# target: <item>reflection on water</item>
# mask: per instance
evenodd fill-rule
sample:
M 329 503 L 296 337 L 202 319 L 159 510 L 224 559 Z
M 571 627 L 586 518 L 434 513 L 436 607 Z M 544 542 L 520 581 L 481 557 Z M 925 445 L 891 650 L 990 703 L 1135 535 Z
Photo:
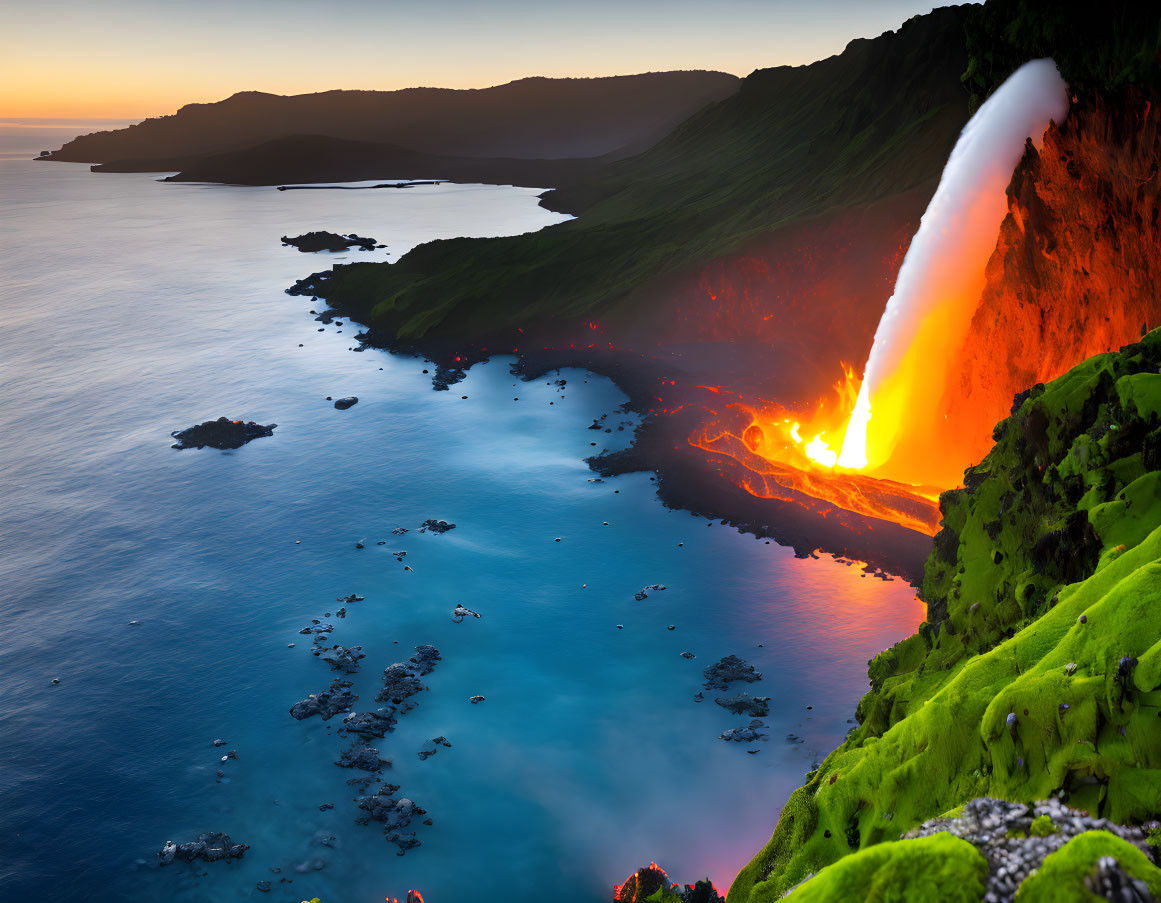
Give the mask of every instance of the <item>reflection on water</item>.
M 300 192 L 158 184 L 146 175 L 91 175 L 81 166 L 0 161 L 4 398 L 0 406 L 1 618 L 0 711 L 0 827 L 10 839 L 0 871 L 4 899 L 212 901 L 253 899 L 257 881 L 274 881 L 273 900 L 375 901 L 419 887 L 429 901 L 529 899 L 600 901 L 634 868 L 657 858 L 677 880 L 709 875 L 722 887 L 765 841 L 787 794 L 846 731 L 872 654 L 910 632 L 923 615 L 910 589 L 829 560 L 795 560 L 789 551 L 658 505 L 646 474 L 593 483 L 581 460 L 594 442 L 619 448 L 630 432 L 589 432 L 587 424 L 625 399 L 608 381 L 569 371 L 564 392 L 543 382 L 516 387 L 502 358 L 475 367 L 453 392 L 432 392 L 422 361 L 349 351 L 354 328 L 313 322 L 308 299 L 286 297 L 281 289 L 325 261 L 279 246 L 279 235 L 320 228 L 375 236 L 393 257 L 430 238 L 530 231 L 557 220 L 527 190 L 438 185 L 393 192 Z M 417 707 L 377 747 L 395 760 L 388 777 L 428 811 L 434 825 L 417 829 L 424 846 L 398 858 L 374 828 L 355 826 L 350 773 L 331 765 L 345 744 L 332 725 L 290 719 L 287 708 L 332 679 L 296 631 L 352 591 L 365 596 L 336 627 L 335 640 L 368 652 L 354 686 L 366 708 L 385 666 L 432 642 L 444 655 Z M 716 736 L 743 720 L 694 697 L 702 668 L 729 652 L 744 656 L 766 674 L 751 690 L 772 697 L 770 738 L 754 756 Z M 221 414 L 279 424 L 275 434 L 230 453 L 170 450 L 169 432 Z M 147 864 L 166 839 L 185 840 L 200 831 L 224 831 L 252 846 L 242 862 L 159 870 Z M 218 784 L 216 737 L 240 753 Z M 414 531 L 429 516 L 459 525 L 441 537 Z M 453 746 L 422 762 L 417 750 L 440 734 Z M 484 616 L 454 625 L 449 615 L 460 601 Z M 324 396 L 359 395 L 351 411 L 337 412 Z M 655 582 L 670 587 L 638 603 L 633 592 Z M 310 842 L 319 829 L 338 835 L 333 850 Z M 317 857 L 326 868 L 300 875 L 294 864 Z

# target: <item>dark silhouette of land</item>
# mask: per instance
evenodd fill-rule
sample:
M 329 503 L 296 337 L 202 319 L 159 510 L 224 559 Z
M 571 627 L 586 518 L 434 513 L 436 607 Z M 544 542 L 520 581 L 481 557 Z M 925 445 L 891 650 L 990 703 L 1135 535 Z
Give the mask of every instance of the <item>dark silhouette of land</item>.
M 467 158 L 417 152 L 398 145 L 347 140 L 320 135 L 296 135 L 267 142 L 248 148 L 216 154 L 178 158 L 120 160 L 93 166 L 93 171 L 118 172 L 178 172 L 166 181 L 222 183 L 244 185 L 280 185 L 298 183 L 373 180 L 445 180 L 466 183 L 508 184 L 547 188 L 570 183 L 609 163 L 609 157 L 563 159 Z
M 647 148 L 697 110 L 736 91 L 741 80 L 723 72 L 679 71 L 587 79 L 528 78 L 485 89 L 412 88 L 394 91 L 338 91 L 288 96 L 243 91 L 217 103 L 185 105 L 174 115 L 150 119 L 127 128 L 78 137 L 44 159 L 108 164 L 118 161 L 188 161 L 196 157 L 246 149 L 271 141 L 306 134 L 353 141 L 395 145 L 417 153 L 456 157 L 549 159 L 599 156 L 613 152 L 632 153 Z

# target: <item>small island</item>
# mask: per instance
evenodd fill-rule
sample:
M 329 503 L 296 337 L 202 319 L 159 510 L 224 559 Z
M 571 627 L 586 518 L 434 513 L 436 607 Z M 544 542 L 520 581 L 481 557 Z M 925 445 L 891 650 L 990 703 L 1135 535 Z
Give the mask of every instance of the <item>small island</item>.
M 355 248 L 368 251 L 386 246 L 377 243 L 374 238 L 362 237 L 352 233 L 348 235 L 342 235 L 326 231 L 313 231 L 294 237 L 283 236 L 281 240 L 284 245 L 296 247 L 301 252 L 310 253 L 324 251 L 337 252 Z
M 171 434 L 176 441 L 171 447 L 175 449 L 200 448 L 208 447 L 222 450 L 235 449 L 255 439 L 272 435 L 277 424 L 263 425 L 252 421 L 230 420 L 224 416 Z

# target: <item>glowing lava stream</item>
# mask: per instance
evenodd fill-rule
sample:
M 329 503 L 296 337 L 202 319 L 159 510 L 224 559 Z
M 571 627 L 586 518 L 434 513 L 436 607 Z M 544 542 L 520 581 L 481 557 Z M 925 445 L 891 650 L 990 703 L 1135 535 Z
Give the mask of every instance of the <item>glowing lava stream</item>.
M 1050 122 L 1062 120 L 1068 111 L 1067 89 L 1052 60 L 1036 60 L 1021 67 L 984 103 L 962 131 L 900 269 L 893 292 L 879 323 L 862 382 L 846 364 L 835 399 L 823 400 L 810 417 L 800 417 L 773 401 L 734 402 L 712 412 L 715 419 L 690 436 L 689 443 L 741 467 L 730 476 L 751 495 L 803 504 L 802 495 L 933 535 L 939 528 L 938 490 L 959 485 L 971 451 L 961 442 L 963 430 L 936 413 L 955 409 L 957 373 L 949 372 L 983 294 L 986 268 L 1008 208 L 1007 189 L 1029 139 L 1039 147 Z M 704 387 L 721 396 L 720 388 Z
M 1068 110 L 1067 88 L 1051 59 L 1028 62 L 1007 79 L 980 108 L 961 133 L 901 267 L 895 287 L 877 329 L 857 398 L 846 429 L 836 465 L 908 482 L 943 486 L 958 485 L 967 463 L 935 416 L 956 375 L 946 370 L 963 340 L 985 285 L 985 269 L 1007 210 L 1006 190 L 1029 138 L 1039 147 L 1051 121 L 1062 121 Z

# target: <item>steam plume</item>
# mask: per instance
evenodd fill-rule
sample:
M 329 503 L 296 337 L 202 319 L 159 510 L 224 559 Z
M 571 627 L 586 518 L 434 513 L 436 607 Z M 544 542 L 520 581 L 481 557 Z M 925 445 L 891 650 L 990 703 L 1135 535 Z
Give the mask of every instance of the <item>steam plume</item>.
M 869 469 L 910 482 L 938 484 L 946 475 L 939 462 L 937 410 L 952 375 L 946 371 L 966 332 L 985 284 L 985 269 L 1007 210 L 1006 190 L 1029 137 L 1039 146 L 1050 121 L 1062 122 L 1068 110 L 1067 89 L 1052 60 L 1029 61 L 1005 81 L 968 122 L 953 149 L 938 186 L 902 264 L 895 287 L 877 329 L 857 401 L 845 435 L 839 465 Z

